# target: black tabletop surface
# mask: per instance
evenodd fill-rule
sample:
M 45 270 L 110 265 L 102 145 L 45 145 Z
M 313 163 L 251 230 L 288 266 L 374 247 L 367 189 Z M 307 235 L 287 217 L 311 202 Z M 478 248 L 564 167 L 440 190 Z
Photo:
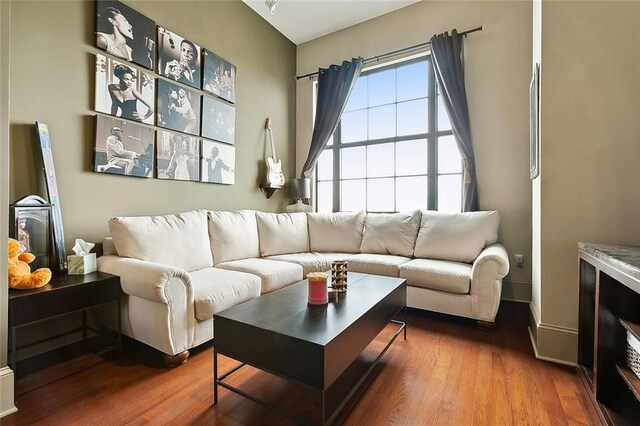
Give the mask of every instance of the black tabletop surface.
M 224 318 L 321 345 L 326 345 L 388 295 L 404 283 L 404 279 L 355 273 L 349 272 L 348 277 L 348 292 L 339 295 L 337 299 L 325 305 L 307 305 L 308 285 L 306 280 L 281 289 L 215 314 L 213 318 Z
M 9 288 L 9 299 L 13 299 L 51 292 L 59 291 L 88 283 L 93 283 L 103 281 L 119 280 L 118 276 L 113 275 L 99 271 L 83 275 L 69 275 L 65 273 L 53 275 L 51 281 L 45 286 L 35 289 L 23 290 Z

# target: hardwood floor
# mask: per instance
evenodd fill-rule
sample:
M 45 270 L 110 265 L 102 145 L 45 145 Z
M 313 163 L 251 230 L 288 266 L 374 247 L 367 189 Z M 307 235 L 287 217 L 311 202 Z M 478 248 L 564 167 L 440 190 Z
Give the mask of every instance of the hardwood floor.
M 342 413 L 336 423 L 348 425 L 580 425 L 599 424 L 598 419 L 573 368 L 535 360 L 527 331 L 527 304 L 503 302 L 498 317 L 496 330 L 489 333 L 477 330 L 473 321 L 438 314 L 409 311 L 407 341 L 399 337 L 385 355 L 368 384 Z M 16 387 L 18 412 L 2 419 L 2 425 L 33 424 L 159 424 L 272 425 L 294 424 L 284 418 L 221 387 L 219 403 L 212 407 L 212 351 L 210 346 L 194 350 L 187 364 L 174 369 L 163 368 L 161 358 L 157 352 L 132 341 L 126 341 L 123 359 L 117 362 L 90 354 L 22 379 Z M 230 379 L 234 385 L 313 418 L 315 406 L 309 392 L 278 378 L 245 366 Z M 225 371 L 235 365 L 234 361 L 221 357 L 220 372 Z M 390 326 L 372 346 L 381 345 L 385 335 L 393 331 Z

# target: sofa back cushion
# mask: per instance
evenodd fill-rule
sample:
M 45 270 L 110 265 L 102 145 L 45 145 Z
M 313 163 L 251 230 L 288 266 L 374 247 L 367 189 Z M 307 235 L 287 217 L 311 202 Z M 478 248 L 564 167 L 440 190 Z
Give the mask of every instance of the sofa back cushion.
M 309 237 L 307 217 L 306 213 L 274 213 L 256 212 L 256 216 L 259 240 L 260 255 L 263 257 L 275 255 L 295 253 L 304 253 L 309 252 Z
M 420 224 L 420 220 L 421 215 L 419 210 L 413 212 L 385 213 L 367 213 L 365 221 L 364 230 L 362 242 L 360 248 L 360 253 L 369 253 L 399 255 L 409 257 L 413 256 L 414 248 Z
M 228 261 L 259 257 L 259 250 L 258 233 L 256 219 L 256 212 L 249 210 L 243 210 L 241 211 L 209 211 L 209 236 L 214 265 Z
M 365 213 L 361 211 L 359 212 L 319 213 L 308 213 L 308 219 L 310 250 L 317 252 L 336 252 L 355 253 L 359 252 L 362 239 L 365 217 Z
M 447 213 L 431 211 L 423 211 L 420 227 L 413 256 L 420 258 L 440 259 L 466 263 L 472 263 L 485 246 L 496 243 L 499 224 L 499 213 L 495 211 L 488 211 L 457 213 Z
M 213 266 L 212 255 L 208 239 L 207 226 L 207 215 L 205 210 L 200 210 L 171 215 L 161 216 L 127 217 L 116 217 L 109 220 L 108 224 L 115 248 L 120 256 L 133 258 L 172 266 L 184 269 L 190 272 Z

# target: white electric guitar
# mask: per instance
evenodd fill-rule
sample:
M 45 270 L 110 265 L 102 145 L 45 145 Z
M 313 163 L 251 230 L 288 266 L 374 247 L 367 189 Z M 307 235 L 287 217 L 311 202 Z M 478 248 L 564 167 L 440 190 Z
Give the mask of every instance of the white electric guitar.
M 270 140 L 272 156 L 267 156 L 265 160 L 267 167 L 267 181 L 268 185 L 273 187 L 278 186 L 284 186 L 285 182 L 284 175 L 282 171 L 282 165 L 281 160 L 277 160 L 276 155 L 275 147 L 273 138 L 271 126 L 271 122 L 270 118 L 267 118 L 265 126 Z

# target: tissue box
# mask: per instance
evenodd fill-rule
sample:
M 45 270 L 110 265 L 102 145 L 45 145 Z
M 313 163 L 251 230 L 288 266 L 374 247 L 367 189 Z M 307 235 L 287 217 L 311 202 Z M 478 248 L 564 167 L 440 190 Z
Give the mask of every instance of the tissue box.
M 73 255 L 67 256 L 68 270 L 68 275 L 84 275 L 93 272 L 97 270 L 96 253 L 90 253 L 83 256 Z

